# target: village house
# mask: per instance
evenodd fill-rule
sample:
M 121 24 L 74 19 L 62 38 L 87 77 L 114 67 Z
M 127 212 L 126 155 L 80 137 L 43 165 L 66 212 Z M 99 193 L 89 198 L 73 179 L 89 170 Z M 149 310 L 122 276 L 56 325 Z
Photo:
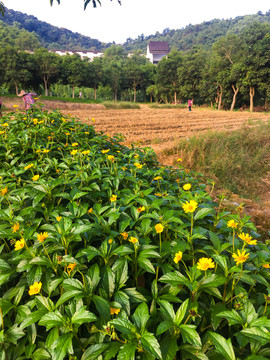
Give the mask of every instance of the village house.
M 150 41 L 148 44 L 147 49 L 147 53 L 146 57 L 150 60 L 151 63 L 156 64 L 164 57 L 168 57 L 167 56 L 170 51 L 168 42 L 164 41 Z

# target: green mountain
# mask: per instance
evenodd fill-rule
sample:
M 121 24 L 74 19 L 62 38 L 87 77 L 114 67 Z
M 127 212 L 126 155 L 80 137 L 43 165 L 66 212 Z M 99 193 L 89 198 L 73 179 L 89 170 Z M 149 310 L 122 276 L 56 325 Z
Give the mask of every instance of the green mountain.
M 39 20 L 34 16 L 25 14 L 20 12 L 9 9 L 6 9 L 5 16 L 0 18 L 5 24 L 21 30 L 25 30 L 31 33 L 36 35 L 39 41 L 41 46 L 49 49 L 78 50 L 101 50 L 111 45 L 103 43 L 96 39 L 93 39 L 87 36 L 82 35 L 63 28 L 60 28 Z
M 184 28 L 176 30 L 164 29 L 162 33 L 157 32 L 156 34 L 144 37 L 143 33 L 134 40 L 129 37 L 123 45 L 126 51 L 142 50 L 145 51 L 150 40 L 157 41 L 168 41 L 170 47 L 180 51 L 187 51 L 198 46 L 206 50 L 210 49 L 213 43 L 219 38 L 229 33 L 234 33 L 236 34 L 240 32 L 247 26 L 255 22 L 265 22 L 270 23 L 270 10 L 264 14 L 261 11 L 254 15 L 239 16 L 233 19 L 220 20 L 216 19 L 195 25 L 189 25 Z
M 103 43 L 98 40 L 71 31 L 63 28 L 59 28 L 39 20 L 33 16 L 9 9 L 6 10 L 5 17 L 0 17 L 0 45 L 6 45 L 7 43 L 13 46 L 17 46 L 21 49 L 31 50 L 39 45 L 49 49 L 76 50 L 103 50 L 112 45 L 112 43 Z M 238 33 L 251 23 L 259 21 L 270 23 L 270 10 L 264 14 L 261 11 L 254 15 L 239 16 L 233 19 L 216 19 L 195 25 L 189 25 L 181 29 L 172 30 L 168 28 L 164 29 L 162 33 L 157 32 L 155 35 L 145 36 L 143 34 L 134 39 L 128 38 L 123 45 L 124 50 L 128 52 L 137 50 L 141 50 L 146 54 L 147 45 L 150 40 L 159 41 L 168 41 L 170 48 L 174 48 L 181 51 L 187 51 L 198 46 L 204 49 L 210 49 L 213 43 L 219 38 L 229 33 Z

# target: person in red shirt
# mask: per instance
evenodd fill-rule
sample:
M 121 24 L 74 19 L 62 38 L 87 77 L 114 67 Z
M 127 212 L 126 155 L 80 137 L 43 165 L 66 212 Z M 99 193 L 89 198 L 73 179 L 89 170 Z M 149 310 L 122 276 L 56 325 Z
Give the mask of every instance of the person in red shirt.
M 191 99 L 189 99 L 188 102 L 189 111 L 191 111 L 191 108 L 193 103 Z
M 35 102 L 33 96 L 37 96 L 37 94 L 35 93 L 28 93 L 24 90 L 20 90 L 22 91 L 17 95 L 20 97 L 22 97 L 23 103 L 24 101 L 25 109 L 26 111 L 32 108 L 32 107 Z

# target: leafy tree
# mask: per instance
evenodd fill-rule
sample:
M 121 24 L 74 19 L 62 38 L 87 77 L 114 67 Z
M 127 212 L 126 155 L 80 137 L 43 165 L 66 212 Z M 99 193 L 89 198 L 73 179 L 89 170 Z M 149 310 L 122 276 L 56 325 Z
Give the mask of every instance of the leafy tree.
M 180 85 L 180 90 L 181 94 L 185 99 L 190 98 L 197 99 L 197 102 L 199 102 L 199 86 L 202 79 L 202 75 L 204 71 L 205 62 L 206 58 L 206 52 L 200 49 L 194 49 L 187 53 L 183 54 L 182 62 L 182 66 L 178 70 L 178 81 Z
M 76 86 L 80 86 L 83 84 L 84 80 L 86 77 L 86 65 L 85 61 L 82 60 L 78 54 L 68 55 L 68 54 L 63 57 L 62 64 L 62 74 L 63 82 L 72 86 L 72 96 L 74 99 L 75 95 L 75 88 Z
M 144 75 L 144 70 L 143 66 L 146 62 L 146 58 L 141 56 L 141 52 L 140 51 L 136 51 L 131 57 L 127 59 L 125 69 L 127 80 L 128 85 L 132 88 L 133 92 L 133 101 L 136 102 L 136 95 L 137 87 L 142 85 L 145 73 Z
M 89 62 L 85 64 L 87 69 L 87 72 L 86 85 L 93 88 L 94 90 L 94 95 L 95 101 L 97 98 L 97 88 L 100 83 L 101 83 L 104 75 L 103 72 L 103 59 L 101 58 L 96 58 L 91 62 Z
M 182 63 L 182 55 L 176 50 L 172 50 L 168 55 L 167 59 L 165 57 L 158 63 L 157 68 L 156 82 L 159 86 L 163 88 L 168 95 L 172 92 L 175 104 L 177 101 L 177 94 L 179 94 L 179 88 L 180 82 L 179 84 L 178 70 Z
M 270 79 L 270 32 L 270 25 L 265 23 L 266 24 L 257 23 L 252 24 L 245 29 L 241 35 L 241 39 L 244 45 L 244 64 L 246 68 L 246 76 L 244 80 L 246 85 L 249 87 L 250 101 L 250 110 L 252 113 L 254 106 L 254 98 L 256 89 L 263 91 L 267 93 L 269 87 Z
M 44 84 L 45 91 L 45 95 L 48 96 L 48 91 L 49 85 L 53 78 L 59 71 L 59 62 L 60 56 L 50 52 L 46 49 L 44 48 L 40 48 L 34 53 L 34 57 L 37 64 L 37 71 L 39 75 L 42 79 Z

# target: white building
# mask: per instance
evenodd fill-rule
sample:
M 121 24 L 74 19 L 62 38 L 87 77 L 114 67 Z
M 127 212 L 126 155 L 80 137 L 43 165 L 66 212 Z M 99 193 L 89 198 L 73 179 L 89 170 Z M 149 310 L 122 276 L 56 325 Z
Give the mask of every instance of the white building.
M 156 64 L 164 57 L 168 57 L 167 56 L 170 51 L 168 42 L 162 41 L 150 41 L 148 44 L 147 49 L 147 53 L 146 57 L 149 59 L 151 63 Z
M 89 61 L 93 61 L 93 59 L 98 57 L 103 56 L 103 52 L 95 51 L 87 51 L 79 50 L 75 51 L 63 50 L 50 50 L 48 51 L 53 52 L 61 56 L 67 55 L 67 54 L 71 55 L 76 54 L 80 55 L 80 56 L 82 59 L 86 57 L 87 59 L 88 57 Z

